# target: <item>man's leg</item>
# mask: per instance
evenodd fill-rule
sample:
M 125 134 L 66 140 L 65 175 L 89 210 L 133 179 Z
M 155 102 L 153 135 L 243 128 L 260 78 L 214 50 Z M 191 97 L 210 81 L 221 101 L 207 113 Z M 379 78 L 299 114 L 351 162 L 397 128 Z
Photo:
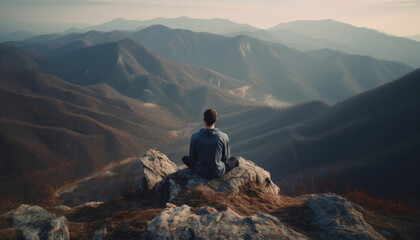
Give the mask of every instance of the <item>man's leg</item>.
M 195 164 L 195 160 L 194 162 L 189 156 L 184 156 L 182 159 L 183 162 L 188 168 L 193 169 Z
M 230 158 L 229 159 L 229 160 L 225 162 L 225 170 L 226 168 L 225 173 L 226 173 L 230 171 L 234 168 L 239 166 L 239 161 L 236 157 L 232 157 Z

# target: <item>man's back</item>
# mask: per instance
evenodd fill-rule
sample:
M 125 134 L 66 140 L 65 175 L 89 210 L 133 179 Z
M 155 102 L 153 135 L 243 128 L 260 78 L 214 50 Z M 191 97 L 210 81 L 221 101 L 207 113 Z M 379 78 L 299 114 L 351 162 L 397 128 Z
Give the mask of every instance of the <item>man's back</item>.
M 227 135 L 220 130 L 216 129 L 203 128 L 198 132 L 192 135 L 190 145 L 190 156 L 195 162 L 194 171 L 198 174 L 209 178 L 213 178 L 222 176 L 225 172 L 225 163 L 229 158 L 230 153 L 228 143 L 229 145 L 229 140 Z

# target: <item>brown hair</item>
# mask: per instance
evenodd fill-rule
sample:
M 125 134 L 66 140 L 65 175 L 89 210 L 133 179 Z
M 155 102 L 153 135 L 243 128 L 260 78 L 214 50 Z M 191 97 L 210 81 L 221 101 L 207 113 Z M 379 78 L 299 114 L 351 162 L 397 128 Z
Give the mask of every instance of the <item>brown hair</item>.
M 211 126 L 216 122 L 217 118 L 217 112 L 213 109 L 207 109 L 204 113 L 204 120 L 207 126 Z

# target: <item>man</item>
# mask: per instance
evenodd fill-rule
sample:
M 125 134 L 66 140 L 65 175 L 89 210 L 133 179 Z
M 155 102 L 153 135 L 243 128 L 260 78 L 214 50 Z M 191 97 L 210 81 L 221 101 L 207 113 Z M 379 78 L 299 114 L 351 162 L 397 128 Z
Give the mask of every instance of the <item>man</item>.
M 207 109 L 204 113 L 204 120 L 205 128 L 200 129 L 197 133 L 193 134 L 190 141 L 189 156 L 184 156 L 182 160 L 186 165 L 199 175 L 206 178 L 217 178 L 230 171 L 239 165 L 238 159 L 230 156 L 229 138 L 226 134 L 214 127 L 214 125 L 217 119 L 217 112 L 213 109 Z

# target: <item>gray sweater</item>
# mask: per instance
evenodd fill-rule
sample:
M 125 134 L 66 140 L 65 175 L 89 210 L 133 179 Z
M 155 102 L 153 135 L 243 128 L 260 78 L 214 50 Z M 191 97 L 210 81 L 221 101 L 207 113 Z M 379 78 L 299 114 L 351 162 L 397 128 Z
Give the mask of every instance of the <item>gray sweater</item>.
M 204 177 L 209 178 L 216 178 L 222 176 L 225 172 L 225 162 L 229 159 L 230 153 L 229 143 L 229 139 L 227 135 L 221 131 L 217 129 L 212 129 L 202 128 L 196 133 L 192 135 L 190 143 L 189 155 L 195 162 L 194 168 L 194 172 Z

